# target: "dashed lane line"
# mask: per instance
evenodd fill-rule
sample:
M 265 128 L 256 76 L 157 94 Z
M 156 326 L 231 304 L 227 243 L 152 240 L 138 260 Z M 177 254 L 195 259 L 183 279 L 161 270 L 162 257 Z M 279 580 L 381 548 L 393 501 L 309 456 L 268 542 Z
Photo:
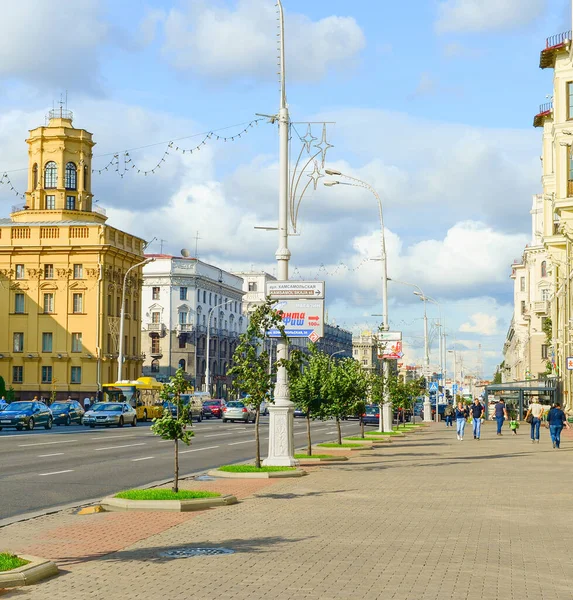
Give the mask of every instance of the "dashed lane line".
M 219 446 L 213 446 L 209 447 L 199 448 L 182 451 L 180 451 L 179 454 L 184 454 L 188 453 L 201 451 L 219 448 Z
M 60 474 L 65 473 L 73 472 L 75 470 L 63 470 L 61 471 L 52 472 L 46 473 L 42 473 L 38 475 L 40 476 L 47 476 Z
M 151 457 L 144 457 L 133 459 L 132 458 L 131 462 L 135 462 L 147 460 L 153 459 L 155 457 L 149 456 Z
M 54 453 L 50 454 L 38 455 L 38 458 L 49 457 L 56 456 L 60 456 L 64 454 L 65 453 Z
M 69 443 L 77 442 L 78 440 L 73 439 L 75 440 L 68 440 L 49 442 L 44 442 L 25 444 L 21 444 L 17 446 L 19 447 L 27 447 L 40 446 L 51 445 Z
M 108 447 L 96 448 L 95 451 L 98 451 L 111 450 L 138 446 L 145 445 L 145 443 L 134 443 L 136 444 L 131 444 L 115 446 Z

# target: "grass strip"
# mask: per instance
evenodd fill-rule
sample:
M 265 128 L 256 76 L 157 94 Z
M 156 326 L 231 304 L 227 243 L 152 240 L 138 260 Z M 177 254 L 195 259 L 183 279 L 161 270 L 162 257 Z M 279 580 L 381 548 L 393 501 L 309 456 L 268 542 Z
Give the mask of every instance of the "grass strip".
M 318 446 L 316 447 L 327 448 L 358 448 L 363 447 L 363 444 L 349 443 L 338 444 L 336 443 L 321 443 L 316 445 Z
M 270 472 L 292 471 L 296 469 L 296 467 L 276 466 L 263 466 L 258 468 L 253 465 L 227 465 L 221 466 L 218 470 L 226 472 L 237 473 L 247 473 Z
M 181 490 L 176 493 L 169 489 L 156 488 L 150 489 L 135 489 L 127 490 L 117 493 L 114 497 L 122 499 L 133 500 L 186 500 L 210 498 L 220 497 L 221 493 L 207 491 L 195 490 Z
M 295 454 L 294 457 L 296 459 L 320 459 L 333 458 L 337 458 L 336 456 L 328 454 L 315 454 L 311 455 L 305 454 Z
M 9 571 L 25 565 L 29 563 L 30 561 L 25 560 L 15 555 L 8 553 L 0 553 L 0 572 L 5 571 Z
M 374 437 L 385 436 L 393 436 L 400 435 L 401 432 L 396 431 L 388 432 L 370 431 L 365 433 L 366 436 Z

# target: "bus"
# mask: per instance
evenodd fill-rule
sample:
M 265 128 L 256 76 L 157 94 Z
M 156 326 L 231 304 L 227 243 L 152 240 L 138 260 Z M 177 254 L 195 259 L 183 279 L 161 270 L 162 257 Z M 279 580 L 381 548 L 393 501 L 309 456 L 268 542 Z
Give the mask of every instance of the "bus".
M 104 401 L 113 402 L 126 402 L 136 410 L 137 419 L 144 423 L 147 419 L 160 418 L 163 414 L 163 408 L 160 393 L 164 386 L 152 377 L 141 377 L 136 380 L 124 380 L 113 383 L 103 385 Z

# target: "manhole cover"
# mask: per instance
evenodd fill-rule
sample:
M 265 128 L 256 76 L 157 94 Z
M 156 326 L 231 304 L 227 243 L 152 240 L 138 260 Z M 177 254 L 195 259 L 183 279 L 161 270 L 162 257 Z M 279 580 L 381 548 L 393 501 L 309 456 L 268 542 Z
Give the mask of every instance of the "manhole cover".
M 194 479 L 197 481 L 215 481 L 215 478 L 208 475 L 199 475 L 201 476 L 196 476 Z
M 234 550 L 226 548 L 214 548 L 192 547 L 184 547 L 166 551 L 159 554 L 160 557 L 177 558 L 183 558 L 199 556 L 226 555 L 234 553 Z

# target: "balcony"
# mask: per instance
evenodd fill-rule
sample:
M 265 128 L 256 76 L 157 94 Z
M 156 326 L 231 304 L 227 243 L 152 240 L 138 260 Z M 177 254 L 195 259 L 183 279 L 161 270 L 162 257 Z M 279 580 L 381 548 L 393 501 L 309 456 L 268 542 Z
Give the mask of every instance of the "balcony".
M 546 48 L 541 51 L 540 59 L 540 63 L 539 65 L 542 69 L 554 67 L 556 55 L 560 52 L 567 49 L 572 39 L 572 31 L 570 30 L 552 36 L 546 39 Z
M 206 334 L 207 331 L 207 327 L 204 325 L 198 325 L 197 328 L 198 333 L 201 334 Z
M 533 312 L 537 314 L 544 315 L 550 314 L 549 313 L 549 302 L 547 301 L 535 301 L 537 302 L 533 302 Z
M 151 349 L 149 354 L 150 354 L 151 359 L 162 358 L 163 355 L 161 349 Z
M 166 328 L 164 323 L 148 323 L 147 326 L 147 331 L 150 333 L 156 333 L 162 335 L 164 335 L 166 331 Z
M 533 125 L 535 127 L 542 127 L 544 123 L 546 118 L 552 116 L 553 112 L 553 102 L 549 102 L 541 105 L 540 104 L 539 111 L 534 118 Z
M 193 324 L 189 323 L 178 323 L 177 328 L 178 332 L 192 332 L 194 328 L 193 329 Z

